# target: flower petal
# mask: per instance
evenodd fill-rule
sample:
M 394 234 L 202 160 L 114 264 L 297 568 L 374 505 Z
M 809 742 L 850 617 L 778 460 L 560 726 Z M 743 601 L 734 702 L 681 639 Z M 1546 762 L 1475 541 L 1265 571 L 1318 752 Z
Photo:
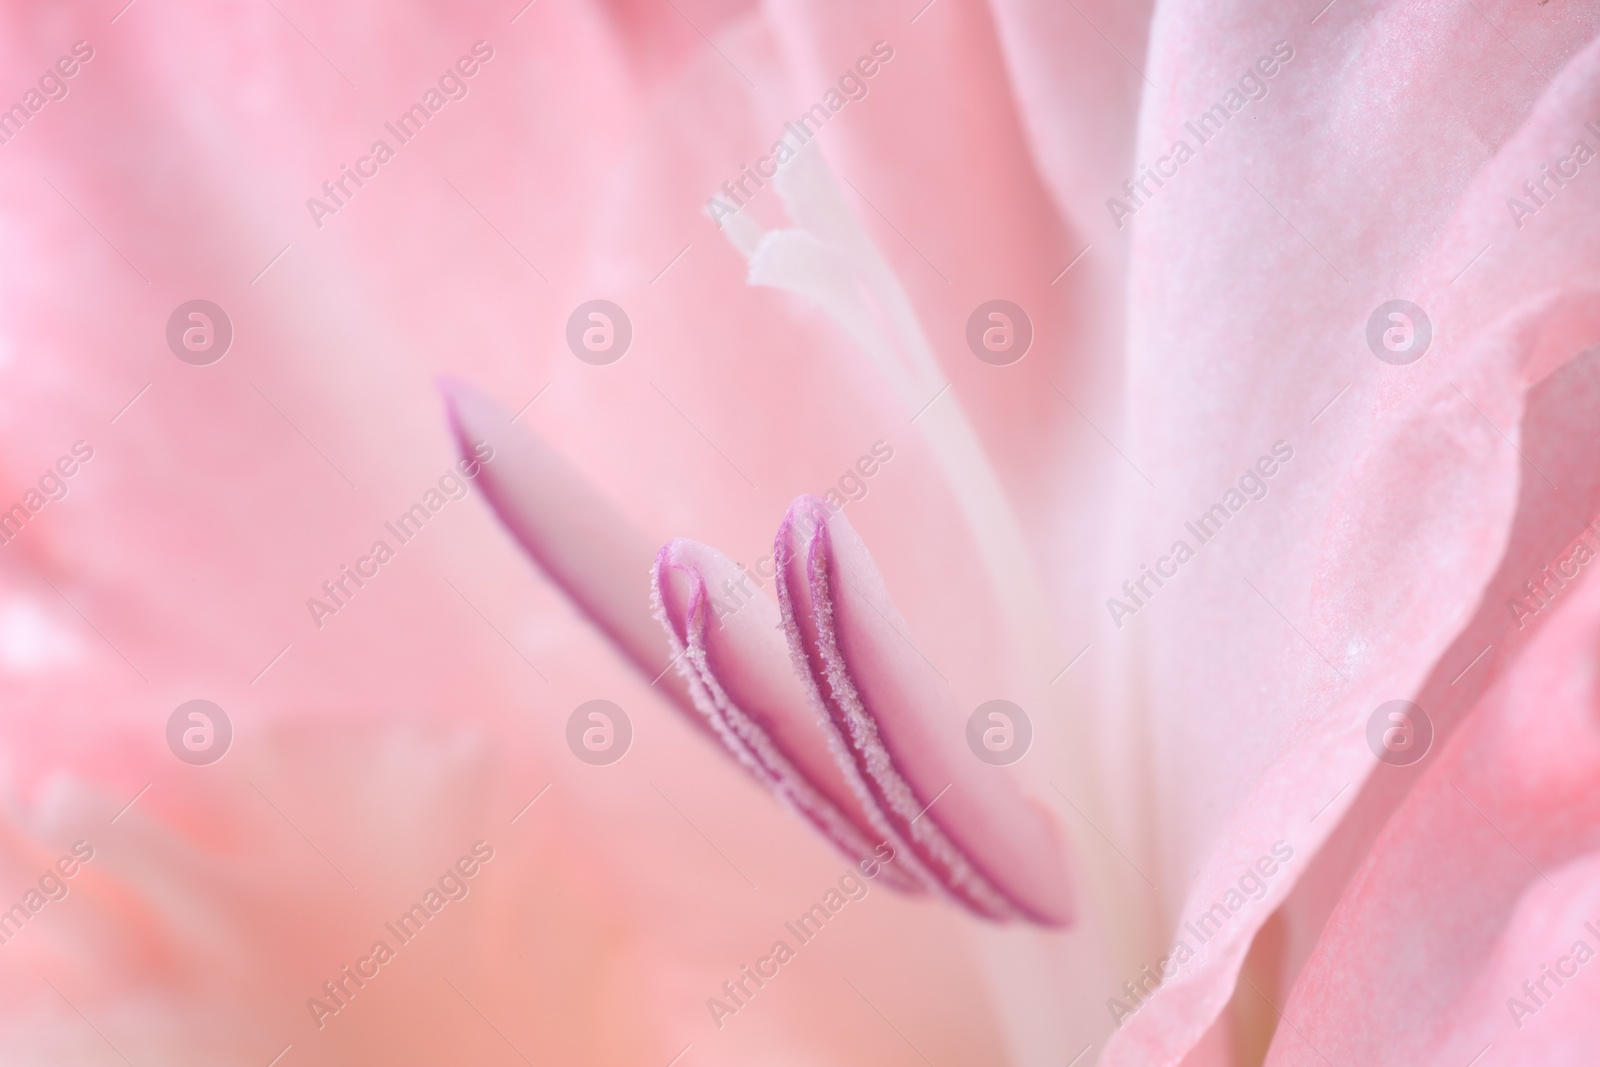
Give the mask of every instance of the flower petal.
M 1427 770 L 1384 829 L 1341 900 L 1290 999 L 1269 1063 L 1274 1066 L 1334 1062 L 1384 1064 L 1468 1062 L 1492 1043 L 1496 1063 L 1587 1063 L 1593 1061 L 1595 983 L 1587 971 L 1570 989 L 1546 982 L 1531 1000 L 1520 983 L 1531 978 L 1537 990 L 1543 965 L 1553 965 L 1583 939 L 1592 958 L 1600 944 L 1600 800 L 1600 672 L 1593 652 L 1600 639 L 1600 579 L 1588 573 Z M 1507 998 L 1521 998 L 1535 1013 L 1512 1013 Z
M 1410 9 L 1382 8 L 1370 16 L 1334 6 L 1314 39 L 1286 13 L 1267 12 L 1259 47 L 1284 36 L 1296 47 L 1248 130 L 1235 127 L 1202 157 L 1208 173 L 1186 172 L 1138 211 L 1134 299 L 1155 309 L 1134 326 L 1131 402 L 1140 424 L 1138 457 L 1159 483 L 1186 486 L 1144 507 L 1145 553 L 1184 531 L 1229 489 L 1276 438 L 1294 446 L 1294 461 L 1158 597 L 1142 609 L 1123 650 L 1145 706 L 1109 724 L 1148 744 L 1156 811 L 1144 816 L 1166 828 L 1155 876 L 1184 895 L 1168 938 L 1211 908 L 1258 856 L 1280 839 L 1295 848 L 1297 863 L 1115 1035 L 1106 1064 L 1175 1064 L 1226 1005 L 1252 938 L 1293 887 L 1334 899 L 1365 851 L 1359 839 L 1331 855 L 1323 843 L 1366 792 L 1375 761 L 1363 733 L 1368 716 L 1388 699 L 1417 699 L 1438 671 L 1449 684 L 1484 648 L 1458 645 L 1480 613 L 1505 614 L 1482 599 L 1520 522 L 1519 483 L 1540 477 L 1519 454 L 1532 386 L 1595 341 L 1594 183 L 1572 182 L 1536 221 L 1519 231 L 1506 208 L 1506 194 L 1567 151 L 1595 112 L 1597 59 L 1586 14 L 1554 17 L 1534 61 L 1568 63 L 1550 87 L 1531 70 L 1513 92 L 1475 96 L 1472 128 L 1437 124 L 1438 92 L 1410 93 L 1408 80 L 1469 87 L 1515 52 L 1479 11 L 1437 9 L 1427 30 L 1410 26 Z M 1157 28 L 1158 81 L 1179 73 L 1184 55 L 1227 56 L 1219 73 L 1244 69 L 1255 45 L 1217 40 L 1238 26 L 1208 25 L 1171 7 Z M 1367 351 L 1367 321 L 1387 299 L 1403 297 L 1422 306 L 1434 322 L 1433 347 L 1411 366 L 1393 366 Z M 1375 186 L 1418 192 L 1353 213 L 1347 182 L 1322 165 L 1346 152 Z M 1201 88 L 1148 116 L 1147 147 L 1207 106 Z M 1291 977 L 1328 914 L 1320 898 L 1293 930 L 1286 960 Z M 1593 434 L 1569 429 L 1560 434 L 1565 465 L 1592 464 Z M 1213 225 L 1237 196 L 1257 206 L 1262 229 Z M 1367 833 L 1379 828 L 1403 790 L 1361 817 Z M 1305 360 L 1283 358 L 1282 337 L 1302 339 Z M 1288 139 L 1308 147 L 1290 156 L 1273 150 Z M 1482 672 L 1458 688 L 1482 687 Z

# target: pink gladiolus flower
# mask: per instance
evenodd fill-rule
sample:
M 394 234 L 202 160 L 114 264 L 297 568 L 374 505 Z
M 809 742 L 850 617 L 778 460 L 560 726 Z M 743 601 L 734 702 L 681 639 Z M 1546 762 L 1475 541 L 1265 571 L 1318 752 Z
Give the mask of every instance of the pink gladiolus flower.
M 1198 1067 L 1589 1065 L 1600 1038 L 1600 250 L 1600 13 L 1582 4 L 981 2 L 310 4 L 15 6 L 0 14 L 0 213 L 7 278 L 0 300 L 0 1062 L 172 1064 L 973 1064 Z

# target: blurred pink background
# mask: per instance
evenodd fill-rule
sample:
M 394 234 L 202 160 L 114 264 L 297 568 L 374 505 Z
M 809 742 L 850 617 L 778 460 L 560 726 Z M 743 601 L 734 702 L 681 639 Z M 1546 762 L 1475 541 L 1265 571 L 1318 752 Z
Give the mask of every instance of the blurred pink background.
M 0 1059 L 13 1064 L 977 1064 L 1590 1064 L 1600 1011 L 1600 903 L 1600 590 L 1586 571 L 1600 507 L 1600 242 L 1600 11 L 1564 0 L 1260 2 L 547 0 L 445 4 L 74 2 L 0 7 L 0 1003 Z M 938 708 L 906 696 L 895 755 L 914 782 L 967 755 L 967 716 L 994 699 L 1026 709 L 1031 739 L 1012 764 L 962 763 L 949 802 L 914 792 L 1009 891 L 1032 883 L 1073 901 L 1070 924 L 986 920 L 937 891 L 909 896 L 839 852 L 735 762 L 689 703 L 650 605 L 650 575 L 611 549 L 689 537 L 754 572 L 769 602 L 774 531 L 802 494 L 830 498 L 875 565 Z M 624 755 L 587 761 L 568 724 L 592 700 L 624 711 Z M 556 454 L 606 508 L 568 511 L 517 457 Z M 1422 755 L 1395 757 L 1380 711 L 1399 701 L 1425 721 Z M 727 991 L 782 941 L 795 950 L 754 994 Z M 831 893 L 842 901 L 813 940 L 787 928 Z M 648 667 L 617 627 L 660 639 Z M 1220 503 L 1211 538 L 1188 526 Z M 1222 902 L 1205 939 L 1184 932 Z M 768 165 L 780 137 L 805 145 Z

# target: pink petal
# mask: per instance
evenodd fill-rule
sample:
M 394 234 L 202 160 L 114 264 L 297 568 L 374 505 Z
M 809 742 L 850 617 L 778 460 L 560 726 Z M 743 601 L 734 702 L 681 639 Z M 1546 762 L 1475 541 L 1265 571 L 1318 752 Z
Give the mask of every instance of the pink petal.
M 1146 86 L 1141 72 L 1154 4 L 1151 0 L 1127 3 L 1110 0 L 1076 0 L 1070 5 L 1037 0 L 998 0 L 990 5 L 1017 99 L 1017 105 L 1037 166 L 1063 218 L 1070 219 L 1079 233 L 1095 234 L 1105 218 L 1104 198 L 1125 179 L 1138 129 L 1138 110 Z
M 1184 487 L 1144 506 L 1142 552 L 1159 552 L 1279 438 L 1296 450 L 1263 501 L 1253 502 L 1129 624 L 1128 668 L 1141 671 L 1148 714 L 1129 717 L 1127 731 L 1149 741 L 1157 821 L 1170 828 L 1154 877 L 1178 885 L 1180 922 L 1151 947 L 1158 954 L 1276 840 L 1291 843 L 1298 861 L 1114 1036 L 1106 1064 L 1175 1063 L 1227 1004 L 1251 938 L 1293 888 L 1289 975 L 1304 959 L 1332 902 L 1404 789 L 1370 800 L 1364 721 L 1383 701 L 1451 690 L 1439 705 L 1442 742 L 1491 673 L 1508 616 L 1490 581 L 1543 566 L 1537 555 L 1576 533 L 1591 490 L 1594 444 L 1580 411 L 1592 372 L 1576 362 L 1562 403 L 1526 423 L 1530 388 L 1596 340 L 1595 183 L 1571 183 L 1537 221 L 1519 233 L 1505 206 L 1506 193 L 1566 150 L 1596 107 L 1597 59 L 1583 13 L 1551 19 L 1534 59 L 1551 65 L 1554 87 L 1524 68 L 1529 117 L 1494 96 L 1496 114 L 1474 113 L 1474 132 L 1437 130 L 1435 94 L 1408 94 L 1394 79 L 1403 67 L 1472 96 L 1471 82 L 1507 57 L 1505 39 L 1474 10 L 1446 13 L 1420 38 L 1396 8 L 1364 30 L 1337 6 L 1338 46 L 1304 47 L 1300 16 L 1274 13 L 1252 35 L 1293 40 L 1298 51 L 1258 110 L 1260 132 L 1240 131 L 1161 191 L 1135 221 L 1135 301 L 1155 310 L 1135 325 L 1132 400 L 1152 478 Z M 1366 350 L 1365 322 L 1379 302 L 1399 295 L 1425 306 L 1436 328 L 1432 350 L 1411 367 L 1383 365 Z M 1157 33 L 1158 81 L 1179 74 L 1185 54 L 1242 69 L 1258 48 L 1219 40 L 1237 30 L 1177 11 Z M 1377 187 L 1414 189 L 1419 195 L 1352 206 L 1347 182 L 1316 166 L 1347 153 Z M 1517 450 L 1544 432 L 1563 466 L 1544 472 L 1569 491 L 1559 506 L 1522 486 L 1540 477 Z M 1164 99 L 1148 140 L 1203 108 L 1200 95 Z M 1236 197 L 1258 204 L 1250 226 L 1214 226 Z M 1318 851 L 1353 806 L 1360 825 L 1326 854 Z M 1283 357 L 1283 337 L 1294 336 L 1304 359 Z M 1312 147 L 1284 155 L 1269 146 L 1291 142 Z M 1488 644 L 1496 649 L 1469 674 L 1464 670 Z M 1343 283 L 1319 252 L 1350 276 Z
M 1492 1043 L 1493 1062 L 1506 1064 L 1591 1063 L 1600 1024 L 1600 962 L 1591 963 L 1565 989 L 1546 983 L 1546 996 L 1530 1001 L 1520 986 L 1582 941 L 1600 955 L 1600 699 L 1600 579 L 1588 573 L 1436 759 L 1392 817 L 1347 889 L 1293 992 L 1269 1062 L 1274 1067 L 1332 1061 L 1375 1064 L 1466 1063 Z M 1530 1017 L 1507 1008 L 1513 996 L 1540 1010 Z

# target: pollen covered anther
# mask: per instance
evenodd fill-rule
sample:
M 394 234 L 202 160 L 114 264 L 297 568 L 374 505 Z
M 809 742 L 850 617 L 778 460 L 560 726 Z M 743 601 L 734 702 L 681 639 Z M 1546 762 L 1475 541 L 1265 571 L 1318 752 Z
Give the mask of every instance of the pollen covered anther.
M 963 744 L 959 715 L 945 684 L 912 644 L 869 553 L 845 519 L 818 498 L 806 496 L 793 503 L 777 535 L 778 593 L 792 660 L 820 717 L 844 738 L 873 805 L 886 822 L 895 842 L 932 876 L 945 894 L 978 914 L 997 920 L 1024 919 L 1048 925 L 1066 925 L 1072 914 L 1063 849 L 1052 824 L 1005 778 L 974 762 Z

